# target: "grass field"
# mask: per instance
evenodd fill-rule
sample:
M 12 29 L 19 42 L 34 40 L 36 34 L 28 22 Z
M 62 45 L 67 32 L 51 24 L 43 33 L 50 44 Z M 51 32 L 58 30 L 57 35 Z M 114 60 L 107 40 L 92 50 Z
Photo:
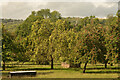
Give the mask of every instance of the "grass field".
M 71 68 L 65 69 L 67 68 L 62 68 L 60 64 L 54 64 L 54 70 L 50 70 L 50 65 L 33 65 L 29 63 L 25 63 L 24 65 L 19 65 L 21 64 L 17 65 L 18 64 L 13 65 L 7 64 L 6 69 L 5 71 L 2 71 L 2 78 L 8 78 L 8 73 L 11 71 L 15 71 L 32 70 L 37 71 L 37 75 L 34 77 L 30 77 L 30 76 L 28 77 L 24 76 L 24 78 L 115 78 L 119 77 L 120 69 L 120 68 L 117 64 L 113 66 L 108 65 L 108 68 L 106 69 L 104 69 L 104 64 L 95 64 L 97 65 L 88 64 L 87 67 L 86 73 L 82 73 L 83 68 L 84 64 L 82 64 L 82 68 L 81 69 L 79 68 Z M 20 76 L 19 77 L 20 79 Z

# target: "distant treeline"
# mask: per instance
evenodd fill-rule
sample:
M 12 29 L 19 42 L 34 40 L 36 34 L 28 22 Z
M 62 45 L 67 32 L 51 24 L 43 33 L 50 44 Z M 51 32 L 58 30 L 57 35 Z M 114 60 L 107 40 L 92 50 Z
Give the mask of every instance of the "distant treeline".
M 24 20 L 21 19 L 0 19 L 1 22 L 2 20 L 2 23 L 6 23 L 13 22 L 20 22 Z
M 15 32 L 17 28 L 23 21 L 22 19 L 0 19 L 0 20 L 5 27 L 6 29 L 7 30 L 11 32 Z

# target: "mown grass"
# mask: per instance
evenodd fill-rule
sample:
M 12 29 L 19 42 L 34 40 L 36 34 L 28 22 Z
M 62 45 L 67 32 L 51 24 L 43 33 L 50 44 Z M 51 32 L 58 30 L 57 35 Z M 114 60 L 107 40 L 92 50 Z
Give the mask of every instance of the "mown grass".
M 115 78 L 119 77 L 120 72 L 120 68 L 117 64 L 113 66 L 108 65 L 108 68 L 106 69 L 104 69 L 104 64 L 95 64 L 97 65 L 88 64 L 87 67 L 86 73 L 82 73 L 84 64 L 82 64 L 82 68 L 71 68 L 65 69 L 67 68 L 62 68 L 60 64 L 54 64 L 54 69 L 52 70 L 50 69 L 50 65 L 31 65 L 31 63 L 26 63 L 23 65 L 16 64 L 14 65 L 7 65 L 6 70 L 1 72 L 3 73 L 2 76 L 4 79 L 7 78 L 8 78 L 8 73 L 11 71 L 23 71 L 27 70 L 25 71 L 32 70 L 37 71 L 37 75 L 34 77 L 23 77 L 26 78 Z

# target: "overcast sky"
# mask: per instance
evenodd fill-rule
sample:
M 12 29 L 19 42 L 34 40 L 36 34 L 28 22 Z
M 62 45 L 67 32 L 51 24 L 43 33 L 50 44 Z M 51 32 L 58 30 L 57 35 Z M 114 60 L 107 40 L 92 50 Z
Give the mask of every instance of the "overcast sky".
M 89 1 L 83 0 L 85 1 L 87 2 L 80 1 L 82 2 L 74 2 L 76 1 L 68 2 L 47 2 L 47 0 L 46 1 L 42 2 L 44 1 L 40 2 L 36 1 L 32 2 L 33 1 L 29 2 L 18 2 L 20 1 L 16 2 L 5 2 L 3 1 L 1 5 L 0 3 L 1 10 L 2 8 L 1 14 L 2 12 L 2 17 L 0 15 L 0 18 L 7 18 L 21 19 L 25 19 L 30 15 L 31 11 L 37 11 L 41 9 L 44 9 L 49 8 L 51 11 L 56 10 L 60 12 L 62 16 L 71 16 L 78 17 L 76 16 L 82 17 L 87 16 L 94 15 L 98 17 L 104 18 L 105 17 L 109 14 L 111 14 L 115 15 L 118 9 L 118 3 L 117 1 L 119 0 L 113 0 L 115 1 L 109 0 L 110 1 L 106 0 L 103 0 L 103 2 L 96 2 L 98 1 L 94 2 L 93 2 L 94 0 Z

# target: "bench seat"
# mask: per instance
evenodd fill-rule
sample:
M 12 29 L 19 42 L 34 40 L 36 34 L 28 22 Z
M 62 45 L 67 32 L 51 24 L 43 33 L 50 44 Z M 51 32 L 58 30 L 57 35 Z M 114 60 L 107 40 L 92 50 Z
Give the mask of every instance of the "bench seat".
M 15 76 L 28 75 L 35 76 L 36 75 L 36 71 L 12 71 L 14 72 L 9 72 L 10 76 L 9 74 L 10 77 Z

